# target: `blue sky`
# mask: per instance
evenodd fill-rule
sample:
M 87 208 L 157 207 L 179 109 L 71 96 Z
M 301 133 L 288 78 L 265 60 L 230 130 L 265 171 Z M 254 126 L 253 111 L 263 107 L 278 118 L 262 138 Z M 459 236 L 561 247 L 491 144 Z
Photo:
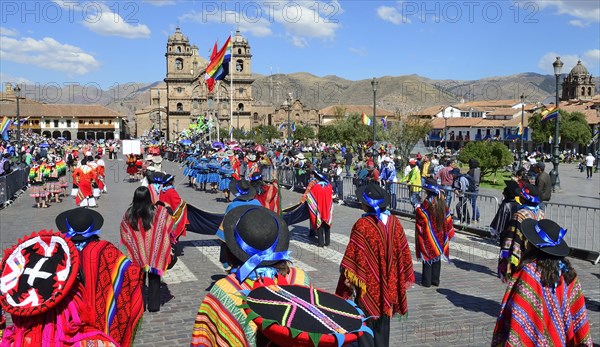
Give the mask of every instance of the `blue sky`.
M 179 26 L 206 58 L 216 39 L 221 45 L 237 26 L 249 40 L 253 53 L 253 72 L 267 74 L 271 71 L 285 73 L 304 71 L 320 76 L 334 75 L 353 80 L 392 75 L 416 74 L 434 79 L 475 79 L 527 72 L 552 73 L 552 63 L 558 54 L 565 63 L 564 73 L 569 71 L 580 58 L 594 76 L 600 75 L 600 2 L 595 0 L 573 1 L 562 0 L 498 1 L 272 1 L 247 2 L 227 1 L 65 1 L 25 2 L 4 0 L 0 4 L 0 82 L 24 82 L 48 85 L 74 83 L 107 87 L 130 82 L 151 82 L 162 80 L 165 74 L 165 50 L 167 38 Z

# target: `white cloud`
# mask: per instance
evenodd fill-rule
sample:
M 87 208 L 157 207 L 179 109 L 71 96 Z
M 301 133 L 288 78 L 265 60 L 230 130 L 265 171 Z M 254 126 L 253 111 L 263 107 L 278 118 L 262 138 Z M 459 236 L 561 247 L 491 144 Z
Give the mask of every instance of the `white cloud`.
M 308 43 L 306 39 L 302 37 L 294 36 L 292 36 L 291 39 L 292 44 L 297 47 L 300 48 L 304 48 L 308 47 Z
M 164 6 L 173 5 L 177 2 L 173 0 L 144 0 L 143 2 L 156 6 L 161 7 L 159 6 Z
M 564 63 L 561 73 L 567 75 L 580 59 L 583 65 L 587 65 L 588 64 L 577 55 L 572 54 L 568 55 L 563 54 L 563 55 L 553 52 L 548 52 L 539 60 L 538 67 L 545 72 L 549 74 L 554 74 L 553 65 L 552 65 L 556 59 L 556 57 L 560 57 L 560 60 Z
M 348 51 L 359 56 L 366 56 L 367 54 L 367 53 L 366 49 L 363 48 L 359 48 L 352 47 L 348 48 Z
M 250 34 L 257 37 L 262 37 L 269 36 L 273 34 L 268 20 L 264 18 L 252 17 L 245 15 L 241 15 L 235 11 L 199 12 L 193 10 L 179 17 L 179 20 L 203 24 L 210 23 L 220 23 L 229 24 L 233 26 L 239 27 L 241 32 Z
M 336 1 L 331 2 L 316 2 L 312 3 L 294 2 L 287 3 L 274 11 L 274 20 L 283 25 L 287 33 L 299 37 L 318 38 L 332 41 L 335 37 L 335 33 L 341 26 L 337 17 L 342 10 L 340 4 Z
M 17 30 L 5 27 L 0 26 L 0 35 L 5 36 L 16 36 L 19 34 Z
M 573 20 L 569 21 L 569 24 L 580 27 L 586 27 L 594 23 L 600 22 L 600 2 L 596 0 L 534 0 L 540 9 L 554 9 L 558 15 L 568 15 L 576 18 Z M 518 0 L 522 3 L 531 2 L 531 0 Z
M 40 40 L 27 37 L 17 39 L 6 36 L 0 36 L 0 59 L 25 64 L 29 64 L 48 69 L 55 70 L 82 75 L 87 73 L 100 67 L 100 63 L 90 54 L 85 52 L 80 48 L 69 44 L 63 44 L 50 37 L 46 37 Z
M 34 84 L 34 83 L 27 79 L 23 77 L 16 77 L 10 74 L 4 73 L 5 72 L 0 72 L 0 85 L 5 85 L 6 83 L 15 84 L 30 84 L 28 85 Z
M 94 7 L 91 7 L 92 10 L 86 13 L 87 18 L 83 22 L 84 26 L 96 33 L 106 36 L 117 36 L 130 39 L 145 38 L 149 38 L 151 33 L 150 29 L 145 24 L 135 24 L 135 25 L 128 23 L 117 13 L 112 12 L 106 5 L 99 3 L 95 3 L 99 11 L 93 12 Z
M 585 55 L 587 57 L 596 65 L 600 64 L 600 49 L 593 49 L 586 52 Z
M 406 18 L 403 18 L 402 14 L 395 7 L 385 6 L 381 6 L 377 8 L 377 14 L 382 20 L 390 22 L 394 24 L 399 25 L 405 23 L 410 23 L 410 19 Z

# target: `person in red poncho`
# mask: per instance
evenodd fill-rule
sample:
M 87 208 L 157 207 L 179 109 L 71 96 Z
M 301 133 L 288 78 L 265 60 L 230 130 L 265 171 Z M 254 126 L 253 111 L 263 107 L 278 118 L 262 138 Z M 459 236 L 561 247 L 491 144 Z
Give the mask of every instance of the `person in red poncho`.
M 340 266 L 341 273 L 338 283 L 336 294 L 346 299 L 353 299 L 367 316 L 377 317 L 368 321 L 367 325 L 373 330 L 375 340 L 365 340 L 369 336 L 363 336 L 360 346 L 372 346 L 385 347 L 389 346 L 390 322 L 391 317 L 397 314 L 404 316 L 408 313 L 406 290 L 415 282 L 412 259 L 408 243 L 402 226 L 398 218 L 390 213 L 387 209 L 390 203 L 390 195 L 378 185 L 372 184 L 360 187 L 356 190 L 356 195 L 366 213 L 354 224 L 346 250 Z
M 167 174 L 162 177 L 162 185 L 159 191 L 159 196 L 158 200 L 163 203 L 171 215 L 174 222 L 173 233 L 173 240 L 176 241 L 182 236 L 186 236 L 186 227 L 188 223 L 187 214 L 187 204 L 180 196 L 173 186 L 174 176 Z
M 308 185 L 300 201 L 301 203 L 306 201 L 308 205 L 310 216 L 310 230 L 315 232 L 318 239 L 318 247 L 330 246 L 330 229 L 332 224 L 333 210 L 333 192 L 332 187 L 324 175 L 313 169 L 310 173 L 310 177 Z
M 268 183 L 264 181 L 261 174 L 256 172 L 251 175 L 250 181 L 257 191 L 256 198 L 261 204 L 263 206 L 280 215 L 281 207 L 281 198 L 279 186 L 277 180 L 272 180 L 274 181 Z

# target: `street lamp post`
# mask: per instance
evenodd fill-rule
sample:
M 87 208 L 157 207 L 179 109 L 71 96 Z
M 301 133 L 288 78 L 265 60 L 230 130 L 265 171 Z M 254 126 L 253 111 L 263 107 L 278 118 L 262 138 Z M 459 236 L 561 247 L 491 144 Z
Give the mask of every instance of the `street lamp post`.
M 20 106 L 20 94 L 21 88 L 17 85 L 16 84 L 13 90 L 14 90 L 16 97 L 16 109 L 17 131 L 17 149 L 16 151 L 18 159 L 18 164 L 21 164 L 22 160 L 21 153 L 22 144 L 21 143 L 21 133 Z
M 376 141 L 376 94 L 378 83 L 378 82 L 374 76 L 371 82 L 373 93 L 373 116 L 372 120 L 373 124 L 372 123 L 373 129 L 373 145 L 375 145 Z
M 525 96 L 522 94 L 520 97 L 522 107 L 521 114 L 521 118 L 520 125 L 519 129 L 521 133 L 520 136 L 520 142 L 519 157 L 518 155 L 519 161 L 517 167 L 520 168 L 522 167 L 522 164 L 524 152 L 524 100 Z
M 442 111 L 442 113 L 444 120 L 444 153 L 447 148 L 447 121 L 448 117 L 446 117 L 445 107 Z
M 292 94 L 288 92 L 288 96 L 286 100 L 287 104 L 287 109 L 288 115 L 287 119 L 288 139 L 288 143 L 291 142 L 292 138 L 291 133 L 291 118 L 290 120 L 292 105 Z
M 552 181 L 553 191 L 560 190 L 560 183 L 558 167 L 559 167 L 559 135 L 559 114 L 555 121 L 555 128 L 553 142 L 553 168 L 550 174 Z M 556 81 L 556 91 L 555 95 L 556 101 L 555 105 L 558 109 L 559 105 L 559 79 L 561 74 L 561 70 L 564 65 L 559 56 L 553 64 Z

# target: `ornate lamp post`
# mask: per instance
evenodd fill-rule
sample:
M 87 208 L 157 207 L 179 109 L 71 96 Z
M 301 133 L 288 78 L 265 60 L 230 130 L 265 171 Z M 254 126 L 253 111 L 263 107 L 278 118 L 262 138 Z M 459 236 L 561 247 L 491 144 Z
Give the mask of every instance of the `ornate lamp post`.
M 517 167 L 520 168 L 522 167 L 522 164 L 524 152 L 524 100 L 525 96 L 522 94 L 520 97 L 522 107 L 521 114 L 521 119 L 520 126 L 519 130 L 521 131 L 520 138 L 520 142 L 519 157 L 518 155 L 519 161 Z
M 284 109 L 288 110 L 287 111 L 287 138 L 288 142 L 291 142 L 292 138 L 291 133 L 291 118 L 290 120 L 292 105 L 292 94 L 288 92 L 288 95 L 286 99 L 283 104 Z
M 558 167 L 559 167 L 559 135 L 559 116 L 557 116 L 555 122 L 555 128 L 553 142 L 553 159 L 552 157 L 553 168 L 550 174 L 552 179 L 553 191 L 560 190 L 560 183 Z M 554 72 L 556 80 L 556 92 L 555 96 L 556 104 L 555 102 L 556 107 L 559 107 L 559 79 L 561 74 L 561 70 L 564 64 L 560 59 L 558 56 L 553 64 Z
M 373 143 L 375 146 L 376 138 L 376 94 L 378 83 L 378 81 L 374 77 L 371 82 L 373 93 L 373 116 L 372 120 L 373 132 Z
M 16 151 L 18 159 L 18 164 L 22 164 L 21 150 L 22 146 L 21 141 L 21 129 L 20 108 L 20 104 L 19 102 L 20 98 L 20 94 L 21 88 L 17 85 L 16 84 L 13 90 L 15 94 L 16 98 L 16 109 L 17 131 L 17 149 Z
M 442 111 L 442 113 L 444 120 L 444 152 L 447 148 L 447 121 L 448 117 L 446 116 L 445 107 Z

